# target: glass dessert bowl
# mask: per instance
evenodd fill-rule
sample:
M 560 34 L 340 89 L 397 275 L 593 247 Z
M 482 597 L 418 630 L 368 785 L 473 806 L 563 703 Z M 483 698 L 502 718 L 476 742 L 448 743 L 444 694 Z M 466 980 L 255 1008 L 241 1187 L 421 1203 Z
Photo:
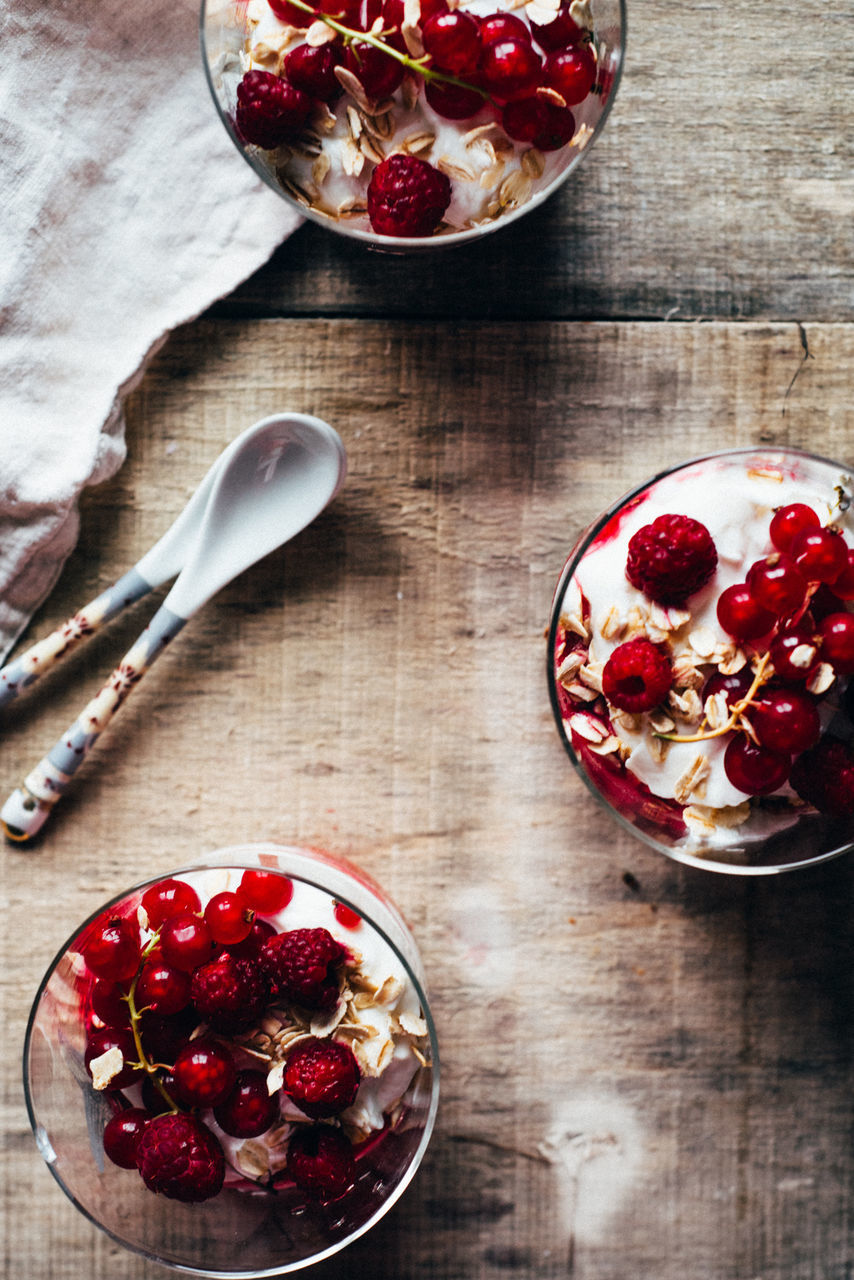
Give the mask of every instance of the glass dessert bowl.
M 32 1008 L 24 1052 L 24 1091 L 37 1145 L 58 1183 L 79 1209 L 121 1245 L 167 1266 L 207 1276 L 254 1277 L 289 1273 L 329 1256 L 368 1230 L 393 1205 L 413 1177 L 429 1141 L 438 1101 L 438 1055 L 416 944 L 398 911 L 379 888 L 358 869 L 313 850 L 250 844 L 220 851 L 192 867 L 147 881 L 108 903 L 76 931 L 48 970 Z
M 792 449 L 758 448 L 709 455 L 666 471 L 626 494 L 581 536 L 565 565 L 554 596 L 548 640 L 548 678 L 555 719 L 570 758 L 587 786 L 618 820 L 655 849 L 690 865 L 738 874 L 769 874 L 822 862 L 854 847 L 854 526 L 851 475 L 839 464 Z
M 604 126 L 620 77 L 625 39 L 625 0 L 532 0 L 521 7 L 510 0 L 466 0 L 451 12 L 447 0 L 203 0 L 201 15 L 202 52 L 209 85 L 225 127 L 245 159 L 267 183 L 309 219 L 374 246 L 398 251 L 466 243 L 509 223 L 541 203 L 568 177 Z

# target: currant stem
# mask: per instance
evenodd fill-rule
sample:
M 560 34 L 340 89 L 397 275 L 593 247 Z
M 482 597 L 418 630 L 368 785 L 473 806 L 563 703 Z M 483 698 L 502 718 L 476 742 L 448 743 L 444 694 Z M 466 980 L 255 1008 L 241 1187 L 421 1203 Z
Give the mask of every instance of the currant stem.
M 159 942 L 160 931 L 158 930 L 152 937 L 141 952 L 140 961 L 126 997 L 130 1013 L 131 1029 L 139 1059 L 138 1066 L 147 1073 L 155 1086 L 168 1105 L 172 1114 L 177 1113 L 179 1109 L 163 1085 L 157 1072 L 167 1064 L 154 1063 L 149 1061 L 143 1048 L 139 1028 L 142 1011 L 137 1009 L 135 997 L 137 984 L 145 961 Z
M 705 731 L 701 729 L 698 733 L 689 735 L 680 735 L 656 732 L 655 737 L 672 742 L 695 742 L 713 739 L 723 735 L 738 727 L 738 722 L 742 714 L 752 703 L 754 697 L 766 679 L 765 671 L 770 659 L 770 653 L 766 652 L 760 659 L 751 685 L 746 695 L 732 706 L 730 717 L 724 725 L 716 729 Z M 703 724 L 708 723 L 704 716 Z
M 294 7 L 303 11 L 322 21 L 332 29 L 344 37 L 348 44 L 354 41 L 366 42 L 398 61 L 407 68 L 416 72 L 425 79 L 448 84 L 475 92 L 486 100 L 490 95 L 479 87 L 446 73 L 438 71 L 426 65 L 426 58 L 416 59 L 386 43 L 379 35 L 350 28 L 330 16 L 318 11 L 303 0 L 290 0 Z

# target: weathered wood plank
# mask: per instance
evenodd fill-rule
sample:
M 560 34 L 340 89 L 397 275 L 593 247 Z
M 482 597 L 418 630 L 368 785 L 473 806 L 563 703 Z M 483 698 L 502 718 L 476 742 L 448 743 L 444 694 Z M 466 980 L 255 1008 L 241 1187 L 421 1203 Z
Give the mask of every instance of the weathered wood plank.
M 844 1280 L 852 1263 L 853 920 L 854 861 L 771 882 L 744 883 L 678 869 L 617 830 L 573 778 L 552 723 L 545 686 L 543 633 L 554 583 L 572 538 L 607 501 L 660 466 L 701 451 L 771 439 L 845 457 L 851 447 L 854 328 L 807 325 L 808 359 L 795 324 L 467 324 L 204 321 L 173 336 L 128 404 L 129 461 L 118 477 L 86 500 L 81 544 L 30 634 L 41 634 L 129 565 L 162 531 L 222 444 L 259 415 L 286 406 L 325 415 L 343 432 L 352 472 L 336 504 L 304 535 L 230 586 L 190 625 L 128 701 L 38 849 L 4 851 L 7 908 L 0 943 L 0 993 L 5 1030 L 2 1206 L 7 1272 L 33 1280 L 138 1279 L 162 1274 L 116 1249 L 67 1204 L 35 1152 L 21 1101 L 18 1054 L 30 1001 L 45 967 L 73 924 L 121 885 L 220 845 L 254 837 L 321 844 L 363 863 L 399 900 L 422 944 L 443 1048 L 443 1101 L 437 1135 L 419 1177 L 382 1226 L 315 1274 L 327 1280 L 523 1280 L 577 1275 L 585 1280 L 751 1280 Z M 2 784 L 10 789 L 74 714 L 148 616 L 143 606 L 86 647 L 5 717 Z
M 677 10 L 663 0 L 630 7 L 627 70 L 604 134 L 569 183 L 544 208 L 483 243 L 445 258 L 379 256 L 317 228 L 304 228 L 277 253 L 271 264 L 217 309 L 219 315 L 370 315 L 496 318 L 749 318 L 815 320 L 850 320 L 854 303 L 854 133 L 850 126 L 852 0 L 783 7 L 737 0 L 722 7 L 691 0 Z

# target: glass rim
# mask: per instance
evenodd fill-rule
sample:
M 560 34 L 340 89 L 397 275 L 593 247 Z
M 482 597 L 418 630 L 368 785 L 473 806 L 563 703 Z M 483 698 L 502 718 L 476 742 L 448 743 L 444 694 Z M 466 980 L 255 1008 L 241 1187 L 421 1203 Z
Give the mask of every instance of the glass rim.
M 603 529 L 626 504 L 668 477 L 696 465 L 718 459 L 754 456 L 768 458 L 775 455 L 828 465 L 844 472 L 851 471 L 849 467 L 830 458 L 795 446 L 770 444 L 766 446 L 761 444 L 713 451 L 694 456 L 682 462 L 666 467 L 627 490 L 585 528 L 564 565 L 553 594 L 547 638 L 546 668 L 550 702 L 559 735 L 573 768 L 603 810 L 626 831 L 655 851 L 681 864 L 705 871 L 744 877 L 770 876 L 815 867 L 854 850 L 854 835 L 840 845 L 821 854 L 789 863 L 767 865 L 730 863 L 666 845 L 630 821 L 610 803 L 591 779 L 577 757 L 566 732 L 558 700 L 553 657 L 561 605 L 569 582 L 583 557 Z
M 97 1228 L 129 1252 L 170 1269 L 215 1280 L 256 1280 L 294 1273 L 332 1257 L 368 1232 L 398 1201 L 413 1179 L 422 1161 L 434 1129 L 439 1100 L 440 1062 L 436 1027 L 424 987 L 397 945 L 381 927 L 355 903 L 336 893 L 334 900 L 354 911 L 378 933 L 401 963 L 416 992 L 426 1024 L 431 1054 L 430 1103 L 421 1137 L 404 1173 L 390 1195 L 360 1227 L 322 1251 L 297 1262 L 263 1269 L 237 1270 L 210 1269 L 159 1257 L 155 1252 L 129 1242 L 103 1224 L 75 1195 L 63 1180 L 45 1153 L 29 1084 L 30 1049 L 40 1004 L 48 983 L 75 940 L 108 909 L 164 879 L 227 865 L 238 869 L 260 869 L 295 880 L 328 894 L 329 890 L 306 875 L 239 861 L 250 852 L 291 853 L 316 858 L 326 856 L 335 864 L 334 856 L 303 846 L 258 842 L 213 849 L 197 861 L 145 878 L 105 901 L 80 924 L 56 953 L 43 974 L 28 1016 L 22 1053 L 23 1085 L 26 1109 L 37 1148 L 54 1179 L 74 1207 Z M 385 892 L 367 877 L 371 892 Z M 393 900 L 387 899 L 388 906 L 400 914 Z
M 209 0 L 200 0 L 199 15 L 199 37 L 204 75 L 218 115 L 230 139 L 244 161 L 263 182 L 303 218 L 346 238 L 377 248 L 395 251 L 452 248 L 478 241 L 515 222 L 538 207 L 557 191 L 582 162 L 596 143 L 609 117 L 621 82 L 624 68 L 628 26 L 627 13 L 627 0 L 613 0 L 619 11 L 620 43 L 616 67 L 607 100 L 587 142 L 562 172 L 526 203 L 488 224 L 437 236 L 415 237 L 395 237 L 348 226 L 346 220 L 335 220 L 293 199 L 272 177 L 263 166 L 255 164 L 237 134 L 232 121 L 223 109 L 213 82 L 205 29 Z

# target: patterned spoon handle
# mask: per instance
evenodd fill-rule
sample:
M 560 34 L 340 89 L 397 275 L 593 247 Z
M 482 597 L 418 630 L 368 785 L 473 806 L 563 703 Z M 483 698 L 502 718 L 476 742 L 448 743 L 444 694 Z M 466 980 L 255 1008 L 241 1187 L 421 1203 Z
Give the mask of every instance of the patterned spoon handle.
M 16 842 L 25 842 L 35 836 L 70 785 L 76 772 L 101 734 L 133 688 L 168 644 L 188 621 L 163 605 L 93 699 L 26 779 L 10 796 L 0 812 L 0 822 L 7 837 Z
M 84 639 L 93 634 L 125 608 L 142 597 L 151 590 L 151 585 L 133 568 L 49 635 L 38 642 L 0 670 L 0 709 L 12 701 L 24 690 L 75 648 Z

